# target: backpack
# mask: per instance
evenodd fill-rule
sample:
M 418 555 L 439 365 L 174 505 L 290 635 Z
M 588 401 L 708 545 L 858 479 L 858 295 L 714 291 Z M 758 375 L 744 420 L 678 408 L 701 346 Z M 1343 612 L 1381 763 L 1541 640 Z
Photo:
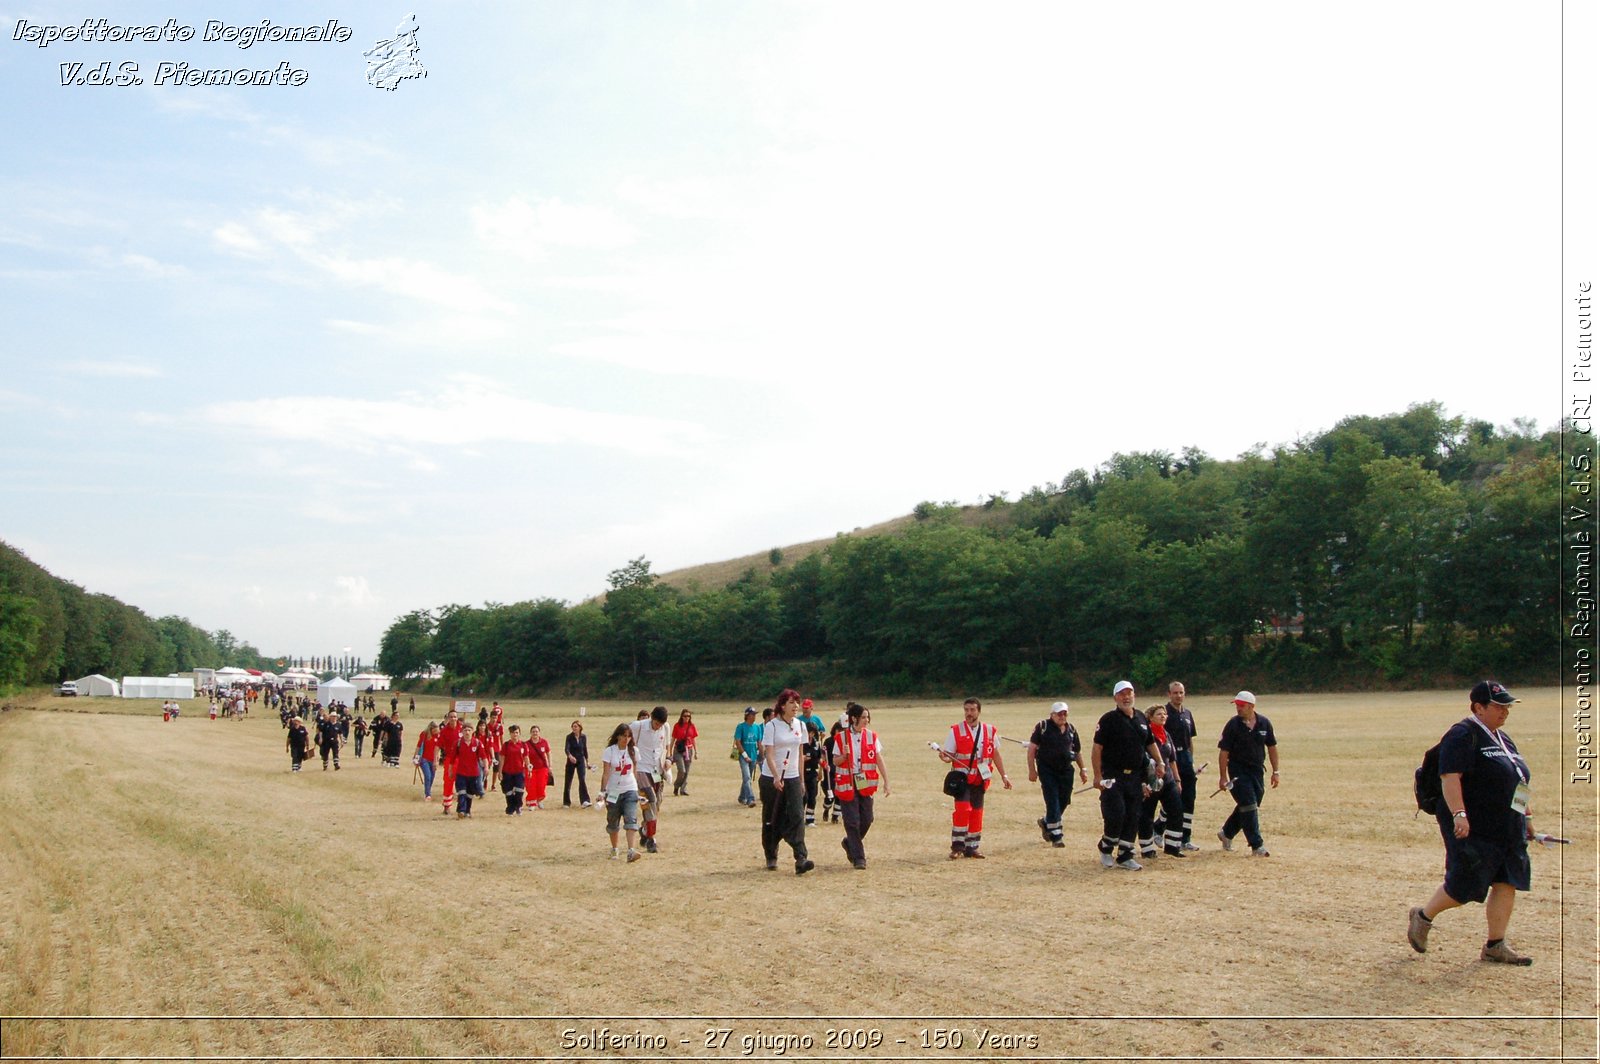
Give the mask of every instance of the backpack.
M 1433 815 L 1443 806 L 1443 793 L 1439 770 L 1440 743 L 1436 743 L 1426 751 L 1421 762 L 1414 775 L 1414 794 L 1418 810 Z

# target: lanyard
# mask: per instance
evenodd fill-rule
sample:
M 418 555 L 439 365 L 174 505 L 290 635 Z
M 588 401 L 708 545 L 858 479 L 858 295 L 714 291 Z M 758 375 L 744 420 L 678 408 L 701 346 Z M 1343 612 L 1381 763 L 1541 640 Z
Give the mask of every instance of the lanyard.
M 1492 731 L 1475 716 L 1471 716 L 1472 720 L 1493 739 L 1505 755 L 1522 783 L 1526 783 L 1530 780 L 1524 772 L 1519 760 L 1519 756 L 1511 751 L 1497 730 Z

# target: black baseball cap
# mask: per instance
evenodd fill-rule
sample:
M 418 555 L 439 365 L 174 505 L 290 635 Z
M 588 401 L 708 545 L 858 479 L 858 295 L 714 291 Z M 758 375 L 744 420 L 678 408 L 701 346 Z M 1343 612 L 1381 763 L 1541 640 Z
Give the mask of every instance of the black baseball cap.
M 1478 682 L 1472 689 L 1469 696 L 1470 703 L 1485 705 L 1492 703 L 1504 706 L 1508 706 L 1519 701 L 1503 686 L 1497 682 L 1487 680 Z

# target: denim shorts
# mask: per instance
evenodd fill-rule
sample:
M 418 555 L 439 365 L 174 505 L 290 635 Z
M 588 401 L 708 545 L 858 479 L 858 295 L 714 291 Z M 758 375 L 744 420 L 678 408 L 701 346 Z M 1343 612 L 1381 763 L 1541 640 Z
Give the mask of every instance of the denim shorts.
M 637 831 L 639 827 L 639 795 L 637 791 L 629 791 L 623 793 L 614 800 L 608 797 L 606 803 L 606 832 L 611 833 L 617 831 L 619 826 L 631 831 Z

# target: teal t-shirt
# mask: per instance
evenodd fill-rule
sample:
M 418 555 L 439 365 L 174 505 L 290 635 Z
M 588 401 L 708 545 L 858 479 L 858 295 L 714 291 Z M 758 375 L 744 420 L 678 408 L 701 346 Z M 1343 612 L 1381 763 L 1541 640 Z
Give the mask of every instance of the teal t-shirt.
M 759 760 L 759 742 L 763 726 L 758 722 L 741 722 L 734 730 L 734 742 L 740 746 L 745 757 L 754 762 Z

